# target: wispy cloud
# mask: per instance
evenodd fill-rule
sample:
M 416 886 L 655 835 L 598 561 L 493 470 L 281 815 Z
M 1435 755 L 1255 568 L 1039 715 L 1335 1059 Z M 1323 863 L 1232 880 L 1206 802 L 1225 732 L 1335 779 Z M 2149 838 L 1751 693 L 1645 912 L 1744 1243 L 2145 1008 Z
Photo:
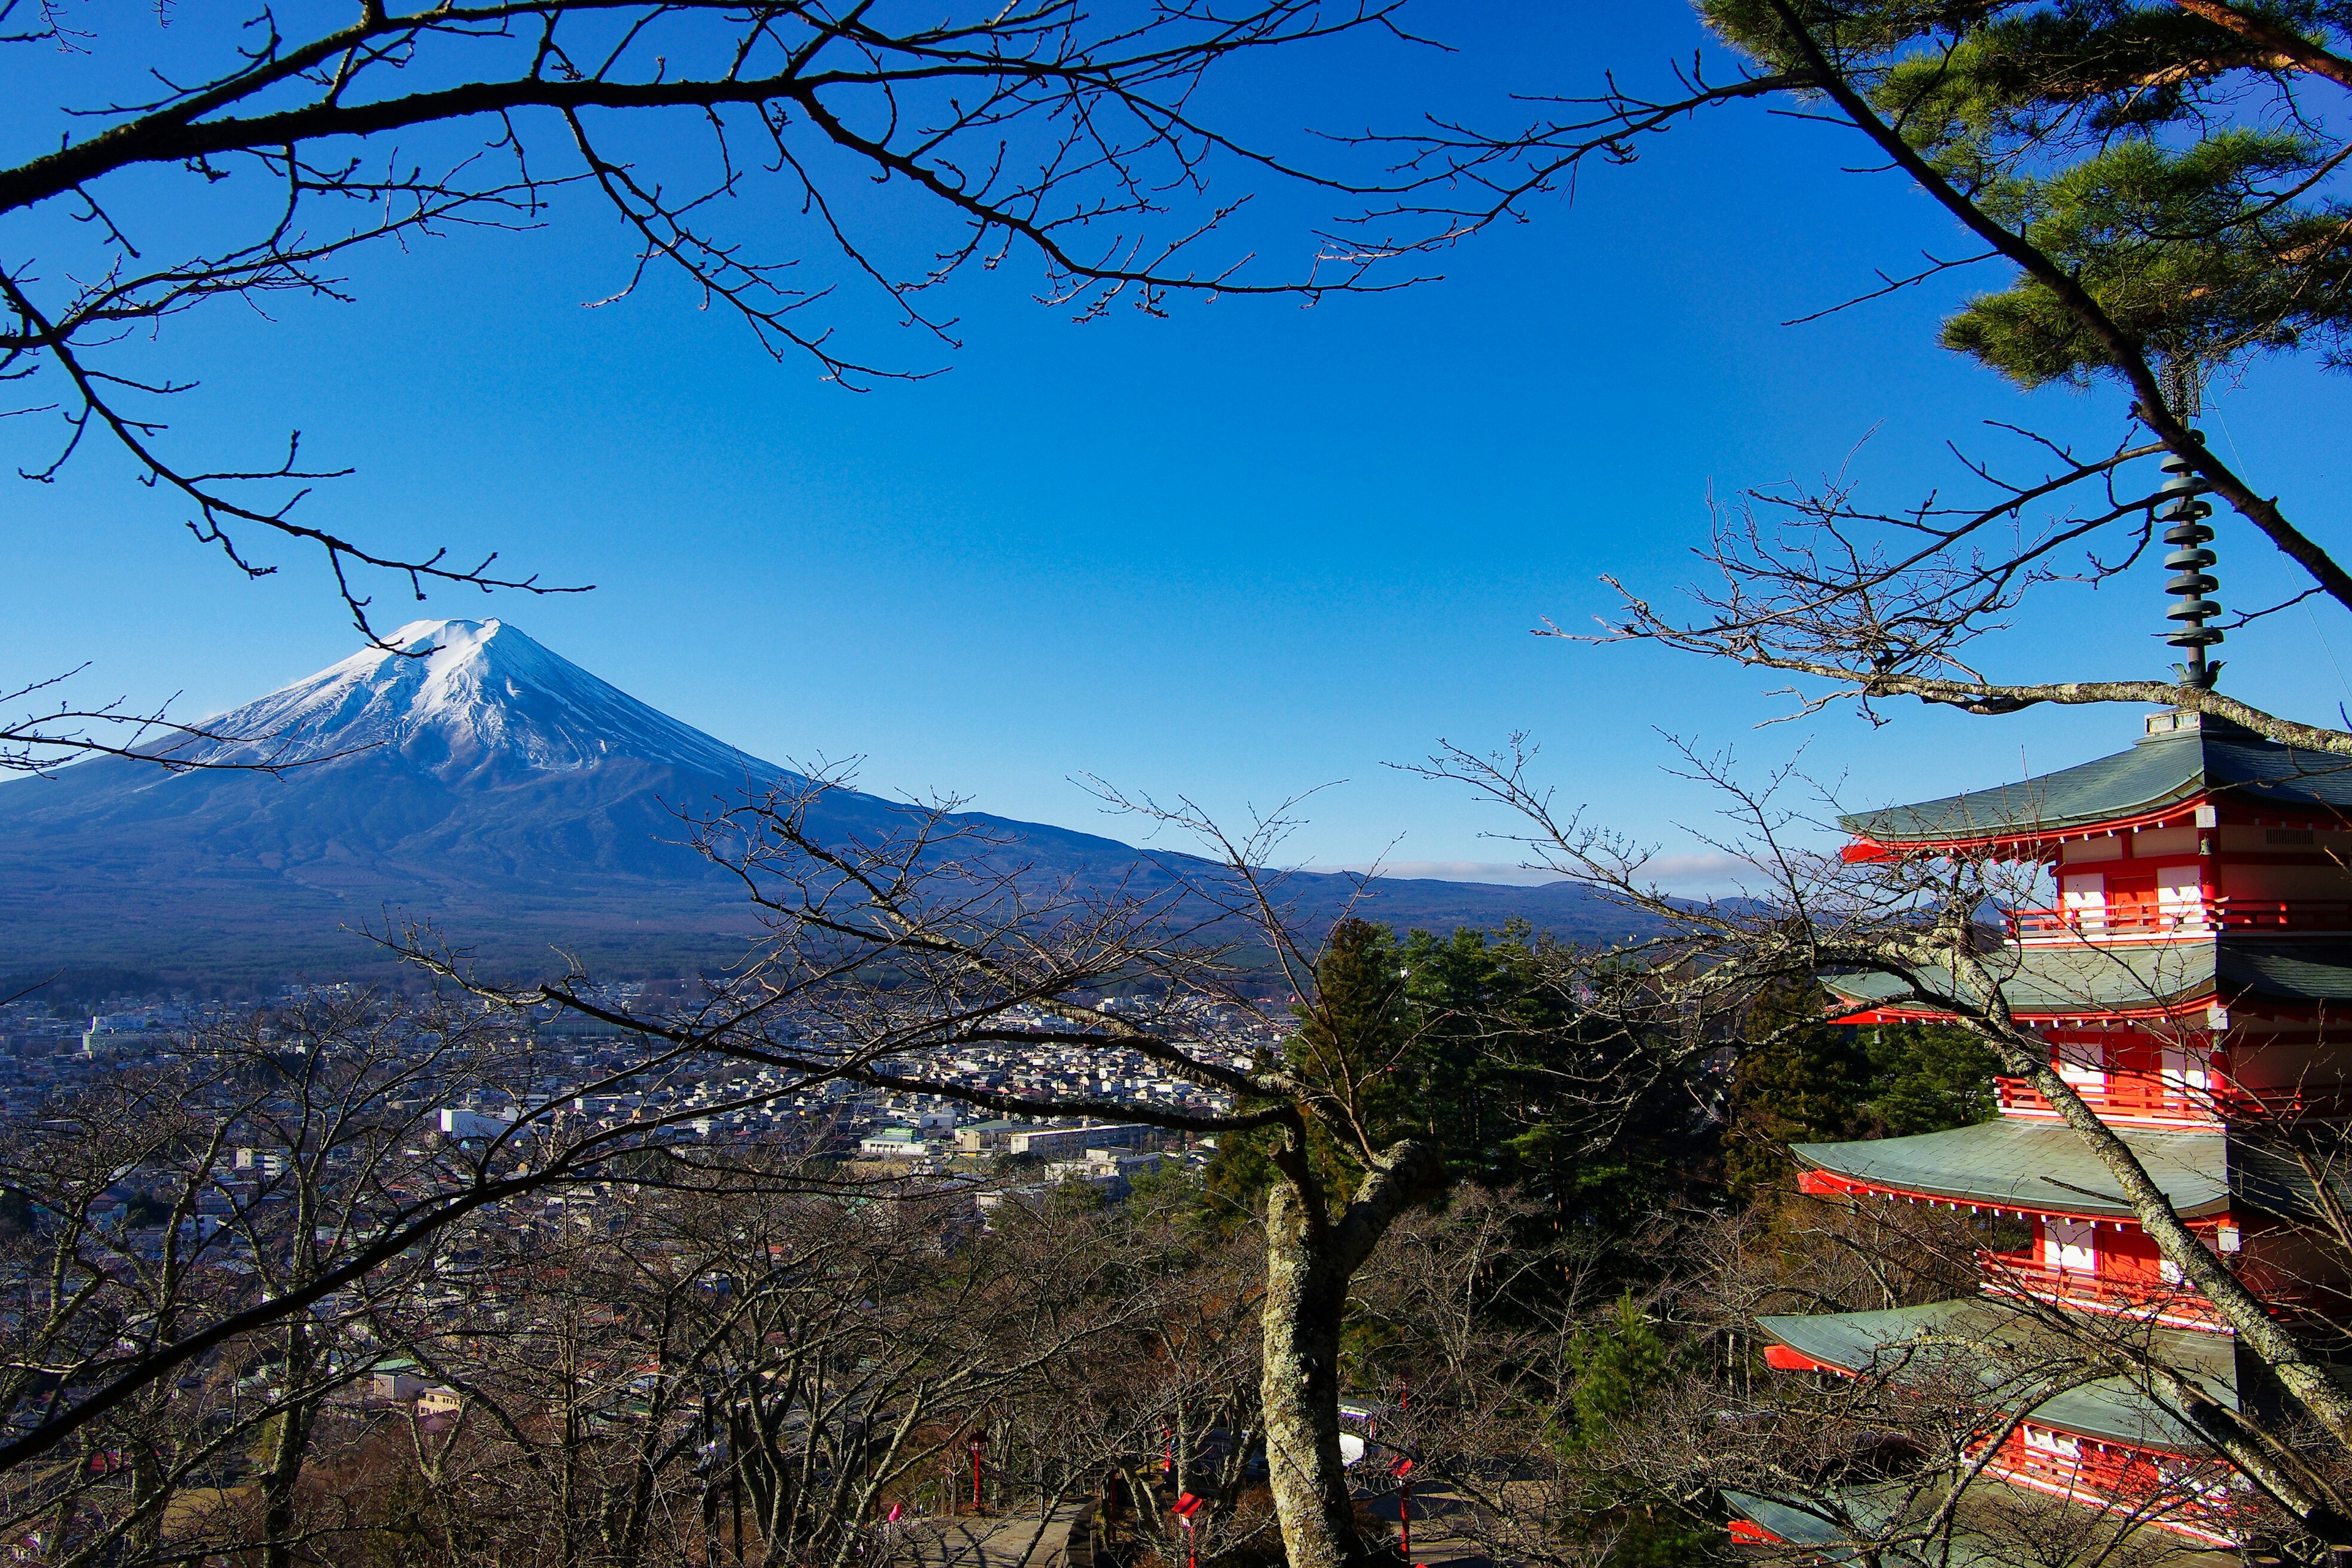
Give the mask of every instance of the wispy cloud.
M 1744 885 L 1753 887 L 1759 879 L 1759 868 L 1747 858 L 1715 850 L 1660 855 L 1652 858 L 1643 867 L 1643 876 L 1670 890 L 1681 893 L 1729 892 Z
M 1729 892 L 1758 880 L 1758 868 L 1746 859 L 1717 850 L 1655 855 L 1643 867 L 1644 879 L 1675 893 L 1693 895 Z M 1556 871 L 1508 863 L 1464 860 L 1395 860 L 1384 862 L 1377 868 L 1382 877 L 1537 887 L 1563 879 Z M 1339 871 L 1363 872 L 1373 868 L 1361 863 L 1328 868 Z
M 1462 860 L 1449 861 L 1385 861 L 1377 868 L 1381 875 L 1389 878 L 1489 883 L 1530 886 L 1561 880 L 1558 872 L 1540 868 L 1532 869 L 1511 863 Z M 1374 868 L 1360 863 L 1332 868 L 1339 871 L 1364 872 Z

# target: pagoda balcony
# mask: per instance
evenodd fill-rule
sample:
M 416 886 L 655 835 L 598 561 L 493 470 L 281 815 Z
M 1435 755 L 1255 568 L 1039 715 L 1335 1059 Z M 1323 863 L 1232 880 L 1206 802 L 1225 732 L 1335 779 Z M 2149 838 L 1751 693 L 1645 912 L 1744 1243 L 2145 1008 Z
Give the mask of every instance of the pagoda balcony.
M 2053 943 L 2087 941 L 2146 941 L 2238 931 L 2294 934 L 2340 934 L 2352 932 L 2352 900 L 2272 900 L 2216 896 L 2198 900 L 2121 899 L 2063 909 L 2020 910 L 2009 915 L 2011 938 L 2021 943 Z
M 1977 1254 L 1981 1292 L 1987 1296 L 2032 1300 L 2089 1312 L 2148 1321 L 2163 1327 L 2226 1334 L 2231 1331 L 2210 1300 L 2186 1284 L 2107 1269 L 2054 1265 L 2042 1251 L 1998 1253 L 1980 1248 Z M 2289 1277 L 2278 1268 L 2240 1260 L 2231 1270 L 2261 1299 L 2271 1316 L 2318 1328 L 2341 1317 L 2344 1294 Z
M 2124 1278 L 2097 1270 L 2052 1265 L 2036 1254 L 1979 1251 L 1982 1292 L 1990 1296 L 2030 1299 L 2097 1313 L 2139 1318 L 2168 1327 L 2224 1331 L 2224 1321 L 2207 1300 L 2188 1287 L 2154 1279 Z
M 2101 1119 L 2138 1126 L 2210 1129 L 2222 1124 L 2231 1090 L 2191 1088 L 2156 1073 L 2106 1071 L 2084 1075 L 2069 1075 L 2069 1083 Z M 2004 1077 L 1995 1079 L 1999 1107 L 2003 1116 L 2057 1121 L 2057 1111 L 2048 1100 L 2023 1079 Z
M 2233 1122 L 2287 1122 L 2307 1118 L 2337 1119 L 2352 1113 L 2352 1088 L 2297 1085 L 2257 1089 L 2232 1084 L 2214 1074 L 2208 1085 L 2190 1085 L 2161 1072 L 2110 1070 L 2090 1074 L 2069 1074 L 2068 1082 L 2100 1118 L 2123 1125 L 2164 1129 L 2213 1129 Z M 2002 1116 L 2055 1122 L 2059 1114 L 2048 1100 L 2022 1079 L 2001 1077 L 1995 1079 L 1998 1104 Z
M 2237 1544 L 2237 1516 L 2243 1504 L 2215 1465 L 2122 1445 L 2081 1439 L 2028 1424 L 2008 1436 L 1986 1466 L 1987 1473 L 2013 1484 L 2099 1508 L 2119 1508 L 2153 1526 L 2217 1546 Z

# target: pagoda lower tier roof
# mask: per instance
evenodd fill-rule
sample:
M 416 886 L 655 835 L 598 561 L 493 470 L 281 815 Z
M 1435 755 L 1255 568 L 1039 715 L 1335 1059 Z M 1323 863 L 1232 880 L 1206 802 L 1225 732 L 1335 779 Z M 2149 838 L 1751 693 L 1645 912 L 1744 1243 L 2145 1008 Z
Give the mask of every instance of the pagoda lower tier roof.
M 1853 1562 L 1860 1554 L 1853 1543 L 1886 1534 L 1904 1525 L 1920 1526 L 1938 1500 L 1932 1492 L 1923 1497 L 1911 1484 L 1895 1480 L 1858 1487 L 1827 1488 L 1815 1494 L 1785 1499 L 1728 1489 L 1720 1493 L 1727 1510 L 1790 1546 L 1821 1548 L 1823 1561 Z M 1939 1557 L 1946 1568 L 2014 1568 L 2014 1554 L 1969 1531 L 1964 1522 L 1952 1531 Z
M 2179 1014 L 2218 1001 L 2266 1003 L 2293 1010 L 2352 1001 L 2352 938 L 2285 938 L 2225 931 L 2200 937 L 2113 945 L 2086 942 L 2004 945 L 1981 955 L 1991 985 L 1955 974 L 1948 968 L 1924 968 L 1918 987 L 1969 1007 L 1983 1007 L 1995 985 L 2013 1015 L 2031 1019 Z M 1823 974 L 1823 984 L 1855 1012 L 1883 1009 L 1931 1015 L 1940 1010 L 1903 980 L 1891 974 L 1850 972 Z
M 2142 825 L 2200 800 L 2211 799 L 2236 816 L 2334 819 L 2352 807 L 2352 757 L 2285 746 L 2231 725 L 2189 718 L 2177 728 L 2147 736 L 2127 750 L 2056 772 L 1994 788 L 1840 817 L 1841 826 L 1860 838 L 1890 847 L 2053 838 L 2097 827 Z
M 1994 1207 L 2093 1217 L 2131 1217 L 2133 1211 L 2110 1173 L 2071 1128 L 2050 1121 L 1999 1119 L 1955 1130 L 1881 1140 L 1794 1144 L 1792 1152 L 1806 1166 L 1872 1189 Z M 2227 1140 L 2221 1132 L 2119 1131 L 2182 1218 L 2210 1218 L 2231 1207 Z
M 2113 1175 L 2073 1128 L 2053 1121 L 2000 1118 L 1962 1128 L 1898 1138 L 1792 1145 L 1796 1157 L 1812 1170 L 1866 1189 L 1985 1207 L 2091 1218 L 2136 1218 Z M 2330 1174 L 2328 1200 L 2321 1201 L 2309 1171 L 2285 1151 L 2257 1144 L 2227 1131 L 2116 1130 L 2183 1220 L 2197 1221 L 2231 1214 L 2274 1215 L 2306 1223 L 2352 1203 L 2352 1174 Z
M 2192 1429 L 2121 1376 L 2074 1380 L 2089 1368 L 2085 1346 L 2001 1300 L 1977 1296 L 1890 1310 L 1759 1318 L 1759 1330 L 1810 1361 L 1849 1373 L 1930 1380 L 1972 1378 L 1990 1403 L 2003 1408 L 2020 1408 L 2037 1425 L 2091 1439 L 2161 1452 L 2193 1453 L 2206 1446 Z M 2236 1344 L 2230 1337 L 2198 1331 L 2141 1329 L 2133 1333 L 2133 1351 L 2207 1389 L 2225 1408 L 2237 1408 Z M 2085 1322 L 2085 1334 L 2112 1338 L 2113 1327 Z M 2063 1391 L 2041 1396 L 2055 1382 Z

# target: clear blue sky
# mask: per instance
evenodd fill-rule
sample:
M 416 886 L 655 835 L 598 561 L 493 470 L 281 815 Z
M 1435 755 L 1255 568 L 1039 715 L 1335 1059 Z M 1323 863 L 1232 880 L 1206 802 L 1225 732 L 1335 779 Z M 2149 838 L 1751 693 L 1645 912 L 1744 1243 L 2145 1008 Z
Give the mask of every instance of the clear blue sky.
M 314 500 L 320 518 L 373 540 L 450 542 L 599 588 L 576 599 L 439 594 L 413 615 L 499 616 L 650 703 L 775 760 L 862 755 L 869 788 L 964 793 L 983 810 L 1119 832 L 1069 780 L 1082 772 L 1234 815 L 1330 780 L 1292 849 L 1319 865 L 1503 861 L 1471 801 L 1389 770 L 1444 738 L 1479 747 L 1531 731 L 1565 799 L 1680 854 L 1710 802 L 1664 777 L 1666 730 L 1769 763 L 1798 747 L 1858 805 L 1931 795 L 2079 760 L 2127 741 L 2137 717 L 2095 710 L 1989 721 L 1894 707 L 1881 730 L 1841 711 L 1758 731 L 1789 706 L 1769 677 L 1638 647 L 1580 647 L 1528 635 L 1546 617 L 1576 627 L 1610 605 L 1603 572 L 1663 596 L 1688 574 L 1713 497 L 1847 462 L 1891 505 L 1957 477 L 1939 447 L 2002 418 L 2103 445 L 2120 428 L 2116 393 L 2020 395 L 1933 347 L 1933 321 L 1965 285 L 1921 290 L 1801 328 L 1780 325 L 1955 239 L 1951 226 L 1892 177 L 1842 174 L 1864 150 L 1827 129 L 1738 110 L 1654 142 L 1636 166 L 1591 172 L 1578 195 L 1443 256 L 1443 280 L 1396 294 L 1297 304 L 1231 300 L 1079 325 L 1037 302 L 1028 259 L 954 286 L 964 349 L 948 357 L 856 305 L 843 318 L 873 353 L 947 374 L 855 395 L 761 355 L 740 326 L 664 281 L 598 310 L 626 268 L 623 238 L 584 201 L 534 236 L 465 235 L 361 264 L 355 305 L 287 303 L 268 321 L 231 307 L 170 324 L 167 342 L 205 384 L 174 412 L 183 435 L 248 459 L 298 425 L 318 456 L 359 469 Z M 55 485 L 6 488 L 8 673 L 23 678 L 89 660 L 85 691 L 214 712 L 346 655 L 356 642 L 314 560 L 286 551 L 281 576 L 250 584 L 177 532 L 173 513 L 100 454 Z M 1229 89 L 1229 110 L 1265 133 L 1403 122 L 1423 103 L 1498 110 L 1502 92 L 1589 90 L 1605 67 L 1654 82 L 1701 40 L 1683 5 L 1426 5 L 1420 22 L 1458 52 L 1337 48 Z M 2270 364 L 2218 395 L 2208 426 L 2322 539 L 2343 538 L 2347 384 L 2307 368 Z M 1995 668 L 2016 678 L 2134 676 L 2161 670 L 2159 574 L 2090 596 L 2000 646 Z M 2352 626 L 2298 609 L 2228 645 L 2230 689 L 2317 720 L 2351 697 Z M 2223 597 L 2242 605 L 2287 581 L 2225 520 Z M 1307 214 L 1279 205 L 1246 237 L 1276 261 Z M 1 425 L 13 463 L 30 459 L 34 418 Z M 56 132 L 46 114 L 12 123 L 12 153 Z M 385 626 L 412 618 L 386 584 Z

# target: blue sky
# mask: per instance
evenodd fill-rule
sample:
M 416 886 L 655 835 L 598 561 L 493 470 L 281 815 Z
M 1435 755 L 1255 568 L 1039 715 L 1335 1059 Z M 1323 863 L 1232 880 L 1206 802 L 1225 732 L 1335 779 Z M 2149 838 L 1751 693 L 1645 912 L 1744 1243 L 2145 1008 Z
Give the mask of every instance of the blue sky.
M 984 810 L 1113 832 L 1072 775 L 1197 801 L 1230 818 L 1323 784 L 1291 848 L 1317 865 L 1496 863 L 1513 858 L 1473 801 L 1393 771 L 1442 738 L 1479 748 L 1529 731 L 1563 799 L 1675 854 L 1696 854 L 1709 799 L 1664 776 L 1673 732 L 1767 766 L 1798 751 L 1854 805 L 1935 795 L 2112 751 L 2137 731 L 2135 714 L 2088 710 L 1989 721 L 1896 707 L 1879 729 L 1841 711 L 1758 729 L 1790 708 L 1773 678 L 1642 647 L 1582 646 L 1530 636 L 1546 618 L 1577 628 L 1611 605 L 1603 573 L 1662 597 L 1690 574 L 1712 497 L 1848 465 L 1890 505 L 1957 478 L 1942 442 L 1995 450 L 1981 420 L 2020 421 L 2098 447 L 2120 430 L 2116 393 L 2021 395 L 1933 347 L 1935 319 L 1977 279 L 1784 327 L 1955 237 L 1949 225 L 1893 178 L 1843 173 L 1864 151 L 1834 132 L 1743 110 L 1705 121 L 1436 260 L 1440 282 L 1318 305 L 1232 299 L 1081 323 L 1034 300 L 1039 275 L 1026 258 L 952 286 L 963 349 L 948 356 L 856 302 L 841 318 L 873 354 L 946 374 L 853 394 L 760 353 L 742 328 L 665 279 L 595 310 L 626 271 L 623 238 L 584 201 L 534 235 L 467 235 L 366 258 L 351 305 L 288 303 L 268 321 L 230 308 L 170 323 L 164 346 L 204 386 L 173 410 L 177 437 L 249 458 L 298 426 L 318 456 L 358 469 L 315 498 L 321 519 L 373 540 L 450 542 L 598 588 L 572 599 L 438 593 L 413 615 L 498 616 L 657 707 L 772 759 L 861 756 L 868 788 L 962 794 Z M 52 485 L 6 488 L 8 673 L 20 679 L 89 661 L 83 691 L 213 712 L 343 657 L 356 643 L 315 561 L 284 551 L 280 576 L 249 584 L 177 532 L 178 516 L 100 453 Z M 1231 84 L 1222 110 L 1264 135 L 1405 121 L 1424 103 L 1504 113 L 1503 92 L 1589 90 L 1604 68 L 1655 81 L 1701 40 L 1684 6 L 1425 5 L 1419 21 L 1456 52 L 1347 46 Z M 2273 363 L 2218 392 L 2207 423 L 2315 535 L 2342 537 L 2347 386 L 2306 367 Z M 2000 645 L 1993 668 L 2016 678 L 2136 676 L 2161 669 L 2159 574 L 2071 600 Z M 2351 698 L 2352 626 L 2297 608 L 2225 647 L 2231 690 L 2322 721 Z M 1234 245 L 1304 257 L 1312 209 L 1278 194 Z M 2222 596 L 2241 604 L 2288 582 L 2225 520 Z M 158 222 L 191 221 L 184 183 L 153 181 Z M 787 218 L 744 203 L 747 231 L 789 244 Z M 6 131 L 14 151 L 55 133 L 55 120 L 21 116 Z M 20 464 L 44 432 L 23 417 L 0 427 Z

